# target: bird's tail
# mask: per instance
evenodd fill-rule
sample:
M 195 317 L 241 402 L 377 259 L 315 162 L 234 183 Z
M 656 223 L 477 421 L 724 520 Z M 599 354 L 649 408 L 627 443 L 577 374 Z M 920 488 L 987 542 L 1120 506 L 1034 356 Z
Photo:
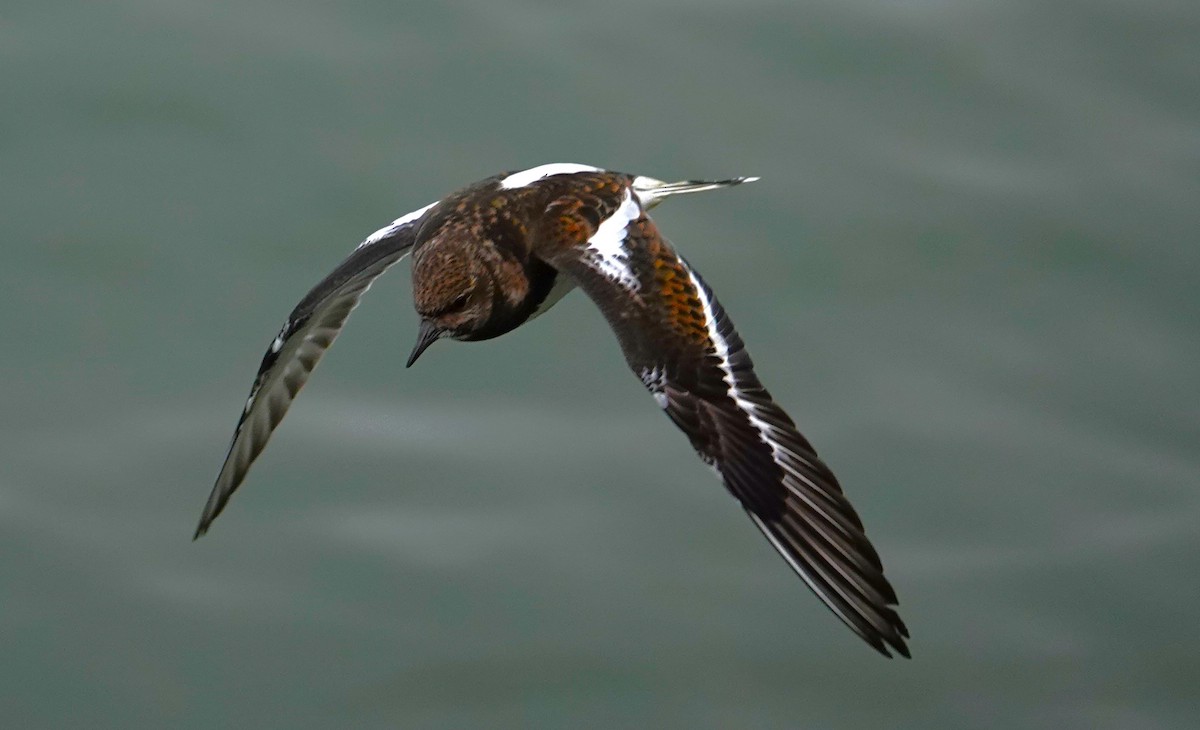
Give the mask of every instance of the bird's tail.
M 692 180 L 673 182 L 667 182 L 644 176 L 640 176 L 633 179 L 632 187 L 646 210 L 658 205 L 665 198 L 673 195 L 698 192 L 733 186 L 758 180 L 758 177 L 739 177 L 714 181 L 700 181 Z

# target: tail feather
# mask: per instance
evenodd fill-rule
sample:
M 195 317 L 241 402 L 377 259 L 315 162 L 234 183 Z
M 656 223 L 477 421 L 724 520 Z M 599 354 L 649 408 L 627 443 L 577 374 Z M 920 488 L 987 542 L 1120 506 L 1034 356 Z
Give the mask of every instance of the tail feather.
M 674 195 L 704 191 L 734 186 L 741 184 L 758 180 L 757 176 L 739 177 L 714 181 L 702 181 L 692 180 L 672 182 L 666 182 L 640 175 L 633 180 L 632 187 L 637 194 L 644 208 L 648 209 L 654 207 L 667 197 Z

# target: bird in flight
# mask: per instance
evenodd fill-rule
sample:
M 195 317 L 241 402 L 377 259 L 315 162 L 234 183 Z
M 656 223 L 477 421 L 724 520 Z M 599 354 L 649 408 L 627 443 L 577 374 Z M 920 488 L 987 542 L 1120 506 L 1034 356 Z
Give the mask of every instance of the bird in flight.
M 371 234 L 300 301 L 266 351 L 194 537 L 204 535 L 240 484 L 318 362 L 340 332 L 351 311 L 376 278 L 411 252 L 414 305 L 422 321 L 407 367 L 439 338 L 473 341 L 497 337 L 538 316 L 574 287 L 582 289 L 598 306 L 613 329 L 631 369 L 780 555 L 837 617 L 881 654 L 909 656 L 906 628 L 894 608 L 898 601 L 858 517 L 833 474 L 760 382 L 742 340 L 708 285 L 661 234 L 646 212 L 670 196 L 733 186 L 758 178 L 672 182 L 613 172 L 585 165 L 558 163 L 488 177 L 408 214 Z

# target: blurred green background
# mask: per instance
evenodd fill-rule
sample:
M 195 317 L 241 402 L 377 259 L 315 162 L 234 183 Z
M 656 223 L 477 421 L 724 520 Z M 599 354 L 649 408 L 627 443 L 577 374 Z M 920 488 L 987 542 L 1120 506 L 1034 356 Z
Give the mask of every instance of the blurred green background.
M 1178 1 L 839 2 L 626 0 L 598 3 L 479 0 L 442 3 L 116 0 L 107 3 L 6 1 L 0 8 L 0 282 L 5 309 L 0 405 L 0 715 L 8 728 L 652 727 L 691 728 L 1188 728 L 1200 714 L 1197 561 L 1200 544 L 1200 292 L 1200 4 Z M 753 351 L 761 376 L 840 476 L 880 550 L 912 634 L 913 661 L 884 661 L 849 633 L 791 574 L 631 376 L 599 312 L 578 292 L 530 326 L 486 344 L 438 343 L 410 372 L 401 368 L 417 329 L 405 263 L 374 287 L 211 535 L 189 540 L 262 353 L 293 304 L 366 235 L 393 218 L 487 174 L 568 160 L 664 178 L 762 175 L 756 185 L 671 202 L 655 213 L 660 226 L 717 290 Z

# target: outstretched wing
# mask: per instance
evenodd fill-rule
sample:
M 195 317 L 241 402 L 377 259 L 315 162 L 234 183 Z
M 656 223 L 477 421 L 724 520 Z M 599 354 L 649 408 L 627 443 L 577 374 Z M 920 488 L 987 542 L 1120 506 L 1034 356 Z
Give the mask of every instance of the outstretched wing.
M 350 313 L 376 278 L 406 255 L 413 246 L 419 221 L 434 203 L 402 217 L 371 235 L 332 272 L 314 287 L 293 310 L 281 330 L 268 347 L 236 428 L 223 465 L 203 511 L 195 537 L 203 535 L 243 480 L 252 463 L 261 452 L 321 357 L 337 337 Z
M 815 593 L 851 629 L 886 657 L 891 649 L 907 657 L 907 630 L 893 607 L 897 600 L 857 514 L 844 496 L 836 478 L 760 382 L 734 325 L 703 280 L 671 247 L 644 212 L 637 188 L 631 190 L 627 178 L 612 175 L 579 175 L 571 191 L 550 204 L 535 253 L 575 280 L 599 306 L 615 331 L 628 362 L 656 400 L 746 510 L 754 524 Z

